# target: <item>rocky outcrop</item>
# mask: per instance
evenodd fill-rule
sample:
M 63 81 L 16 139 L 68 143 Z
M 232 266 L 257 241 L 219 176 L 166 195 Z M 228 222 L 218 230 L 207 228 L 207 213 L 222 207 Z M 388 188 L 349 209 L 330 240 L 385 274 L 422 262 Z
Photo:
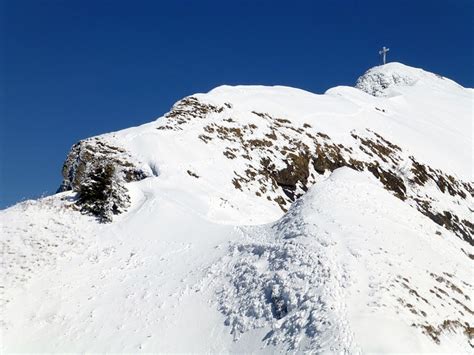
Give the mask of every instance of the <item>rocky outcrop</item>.
M 174 104 L 170 111 L 164 117 L 168 123 L 156 128 L 160 130 L 182 130 L 181 125 L 196 119 L 203 119 L 212 113 L 219 113 L 223 112 L 225 108 L 231 108 L 231 104 L 227 103 L 223 106 L 219 107 L 211 104 L 201 102 L 195 97 L 191 96 L 183 99 Z
M 77 193 L 76 204 L 82 212 L 96 216 L 100 222 L 110 222 L 113 215 L 124 212 L 129 205 L 130 199 L 124 183 L 141 180 L 153 174 L 116 143 L 108 142 L 105 138 L 95 137 L 78 142 L 70 150 L 62 169 L 63 181 L 57 192 L 71 190 Z

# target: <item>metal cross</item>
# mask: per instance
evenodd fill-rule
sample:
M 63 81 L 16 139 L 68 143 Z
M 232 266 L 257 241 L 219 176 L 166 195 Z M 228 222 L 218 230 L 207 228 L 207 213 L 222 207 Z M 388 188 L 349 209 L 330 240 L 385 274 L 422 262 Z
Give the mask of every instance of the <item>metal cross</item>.
M 379 51 L 379 54 L 382 55 L 383 59 L 383 64 L 386 64 L 386 54 L 390 49 L 385 47 L 384 45 L 382 49 L 382 50 Z

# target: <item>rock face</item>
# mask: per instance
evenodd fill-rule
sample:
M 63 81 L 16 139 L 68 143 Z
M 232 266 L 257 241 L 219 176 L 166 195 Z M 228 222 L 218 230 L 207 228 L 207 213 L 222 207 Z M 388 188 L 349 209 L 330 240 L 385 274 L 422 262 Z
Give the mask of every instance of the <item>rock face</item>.
M 82 212 L 94 215 L 102 222 L 110 222 L 113 215 L 124 212 L 131 203 L 125 183 L 141 180 L 151 175 L 150 170 L 139 167 L 139 162 L 123 149 L 116 144 L 109 142 L 105 138 L 95 137 L 78 142 L 71 149 L 63 166 L 63 181 L 57 192 L 72 190 L 78 193 L 76 203 Z

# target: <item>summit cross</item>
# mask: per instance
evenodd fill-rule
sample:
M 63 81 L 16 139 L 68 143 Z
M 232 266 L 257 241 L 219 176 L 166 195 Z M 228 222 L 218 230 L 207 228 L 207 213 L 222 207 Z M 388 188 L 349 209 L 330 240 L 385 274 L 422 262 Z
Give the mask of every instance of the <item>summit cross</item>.
M 383 59 L 383 64 L 386 64 L 386 54 L 390 49 L 385 47 L 384 45 L 382 49 L 382 50 L 379 51 L 379 54 L 382 55 Z

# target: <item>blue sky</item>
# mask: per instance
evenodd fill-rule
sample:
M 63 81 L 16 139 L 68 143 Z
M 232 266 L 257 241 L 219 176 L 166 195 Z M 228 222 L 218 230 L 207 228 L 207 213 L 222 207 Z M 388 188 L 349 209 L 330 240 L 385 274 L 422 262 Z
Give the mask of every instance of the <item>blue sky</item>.
M 474 2 L 470 0 L 448 1 L 337 1 L 233 1 L 137 0 L 133 1 L 105 0 L 0 0 L 0 209 L 23 199 L 53 193 L 60 184 L 62 163 L 71 145 L 80 139 L 148 122 L 165 113 L 175 101 L 190 94 L 207 91 L 222 84 L 253 84 L 294 86 L 318 93 L 337 85 L 352 85 L 365 70 L 379 63 L 378 51 L 382 45 L 390 46 L 389 61 L 398 61 L 444 75 L 468 87 L 474 87 L 473 62 L 473 35 Z

